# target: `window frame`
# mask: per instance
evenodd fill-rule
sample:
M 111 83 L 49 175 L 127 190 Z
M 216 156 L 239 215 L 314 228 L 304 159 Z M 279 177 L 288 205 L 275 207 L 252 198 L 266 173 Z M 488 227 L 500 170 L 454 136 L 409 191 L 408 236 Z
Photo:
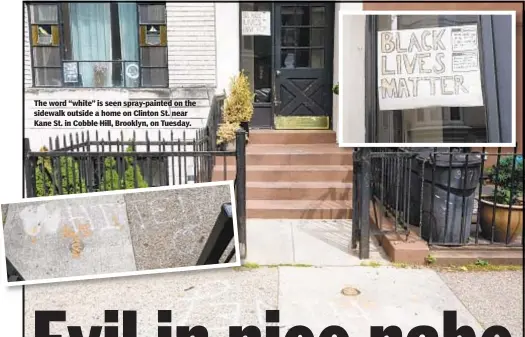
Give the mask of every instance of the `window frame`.
M 498 90 L 497 71 L 495 60 L 494 38 L 493 25 L 492 26 L 493 15 L 477 15 L 478 31 L 480 50 L 481 82 L 486 120 L 486 129 L 487 141 L 483 143 L 502 143 L 501 129 L 500 94 Z M 366 134 L 365 138 L 367 143 L 377 143 L 380 137 L 379 133 L 384 131 L 379 128 L 378 121 L 379 113 L 386 113 L 386 111 L 380 112 L 377 89 L 378 85 L 377 74 L 378 76 L 377 62 L 378 52 L 377 47 L 378 15 L 371 15 L 366 17 L 365 48 L 365 85 L 366 89 L 365 98 L 365 122 Z M 448 16 L 446 10 L 438 19 L 439 22 Z M 463 114 L 462 109 L 459 108 L 461 116 Z
M 28 2 L 26 7 L 27 13 L 27 24 L 29 39 L 29 52 L 31 59 L 29 66 L 31 67 L 31 82 L 33 88 L 54 89 L 59 89 L 63 88 L 72 89 L 142 89 L 169 88 L 169 66 L 167 36 L 167 19 L 166 2 L 136 2 L 135 5 L 137 25 L 138 29 L 137 34 L 137 44 L 138 60 L 104 60 L 92 61 L 70 60 L 66 59 L 66 54 L 64 37 L 64 20 L 63 5 L 68 2 L 48 2 Z M 164 48 L 164 57 L 166 61 L 165 66 L 142 66 L 142 49 L 145 48 L 141 43 L 141 27 L 147 24 L 141 23 L 139 7 L 149 5 L 157 6 L 164 5 L 164 23 L 155 23 L 155 25 L 164 26 L 165 36 L 165 44 L 157 47 Z M 64 63 L 77 63 L 77 75 L 81 75 L 78 69 L 80 63 L 90 63 L 88 62 L 113 64 L 117 63 L 121 65 L 122 77 L 122 84 L 117 86 L 103 86 L 103 87 L 79 85 L 77 84 L 69 85 L 65 81 Z M 58 44 L 49 46 L 41 45 L 35 45 L 34 40 L 34 33 L 33 26 L 39 26 L 42 25 L 54 25 L 58 26 Z M 47 48 L 56 48 L 59 50 L 60 66 L 35 66 L 34 50 L 42 47 Z M 57 19 L 56 23 L 44 23 L 34 22 L 32 6 L 55 6 L 57 15 Z M 37 69 L 59 69 L 61 85 L 37 84 L 35 74 Z M 143 69 L 163 69 L 165 73 L 166 83 L 159 85 L 143 85 Z M 130 63 L 136 63 L 139 68 L 138 86 L 128 86 L 125 71 L 125 66 Z M 114 1 L 102 1 L 97 3 L 117 4 L 126 2 Z

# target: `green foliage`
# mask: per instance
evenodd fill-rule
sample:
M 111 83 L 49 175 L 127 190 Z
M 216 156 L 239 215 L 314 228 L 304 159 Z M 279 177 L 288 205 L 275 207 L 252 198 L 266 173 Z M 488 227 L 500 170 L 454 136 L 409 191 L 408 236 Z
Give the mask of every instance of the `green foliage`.
M 133 161 L 131 157 L 125 157 L 124 161 L 125 165 L 125 170 L 123 176 L 119 180 L 119 173 L 117 165 L 117 160 L 113 157 L 107 157 L 104 161 L 104 173 L 100 185 L 100 190 L 104 191 L 108 191 L 122 189 L 131 189 L 135 188 L 135 176 L 137 183 L 137 188 L 145 188 L 149 186 L 144 179 L 140 168 L 138 165 L 134 166 Z M 126 152 L 134 152 L 134 148 L 130 145 L 126 150 Z
M 49 157 L 38 157 L 36 168 L 35 167 L 36 193 L 36 197 L 47 196 L 53 196 L 59 194 L 66 195 L 86 192 L 86 187 L 84 179 L 81 177 L 78 163 L 72 157 L 64 157 L 54 158 L 55 165 L 52 165 L 52 159 Z M 43 147 L 39 150 L 42 152 L 48 152 L 47 148 Z M 61 190 L 57 187 L 61 182 Z
M 497 203 L 508 205 L 522 204 L 523 190 L 523 158 L 517 155 L 514 160 L 514 156 L 506 156 L 500 159 L 499 164 L 492 167 L 487 170 L 489 181 L 493 183 L 497 188 L 496 194 L 494 200 Z M 511 196 L 511 191 L 512 193 L 512 199 Z
M 87 192 L 86 184 L 84 174 L 81 173 L 78 161 L 72 157 L 60 157 L 53 159 L 53 166 L 51 157 L 38 157 L 35 175 L 36 181 L 36 196 L 51 196 L 60 194 L 64 195 Z M 107 191 L 123 189 L 131 189 L 135 188 L 135 176 L 137 183 L 137 188 L 142 188 L 149 187 L 142 174 L 140 167 L 133 165 L 133 161 L 131 157 L 124 157 L 125 170 L 123 176 L 120 180 L 117 168 L 117 160 L 113 157 L 107 157 L 104 161 L 104 169 L 101 173 L 101 179 L 99 188 L 94 191 Z M 57 186 L 53 186 L 53 180 L 56 185 L 61 181 L 62 192 Z M 125 152 L 134 152 L 133 146 L 129 146 Z M 44 152 L 49 151 L 44 147 L 39 151 Z
M 489 264 L 489 262 L 485 260 L 479 259 L 475 262 L 476 267 L 477 266 L 488 266 Z
M 436 257 L 432 255 L 429 255 L 425 258 L 425 262 L 428 264 L 433 264 L 437 261 Z

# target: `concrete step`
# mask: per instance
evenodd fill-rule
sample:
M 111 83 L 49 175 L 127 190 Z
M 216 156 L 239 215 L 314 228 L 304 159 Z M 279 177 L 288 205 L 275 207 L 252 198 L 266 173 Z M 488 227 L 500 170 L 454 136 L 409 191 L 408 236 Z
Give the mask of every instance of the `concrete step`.
M 293 181 L 298 182 L 319 182 L 323 181 L 330 182 L 352 182 L 353 166 L 349 165 L 315 165 L 311 166 L 303 165 L 290 165 L 286 166 L 276 165 L 253 165 L 246 168 L 247 182 L 255 181 L 270 182 L 289 182 Z M 236 171 L 235 165 L 226 166 L 226 174 L 224 173 L 225 165 L 218 165 L 214 167 L 213 177 L 213 181 L 230 180 L 235 179 Z
M 336 133 L 331 130 L 250 130 L 250 143 L 253 144 L 336 144 Z
M 334 200 L 352 200 L 352 184 L 339 182 L 247 182 L 246 186 L 247 190 L 247 200 Z
M 247 147 L 246 156 L 247 165 L 340 165 L 352 165 L 352 149 L 346 148 L 338 148 L 335 144 L 297 145 L 255 145 L 251 144 Z M 232 165 L 236 162 L 234 157 L 228 157 L 226 161 L 227 165 Z M 218 164 L 223 163 L 223 159 L 219 159 Z
M 247 217 L 251 219 L 351 219 L 352 213 L 352 204 L 350 200 L 341 200 L 337 201 L 327 200 L 247 200 Z

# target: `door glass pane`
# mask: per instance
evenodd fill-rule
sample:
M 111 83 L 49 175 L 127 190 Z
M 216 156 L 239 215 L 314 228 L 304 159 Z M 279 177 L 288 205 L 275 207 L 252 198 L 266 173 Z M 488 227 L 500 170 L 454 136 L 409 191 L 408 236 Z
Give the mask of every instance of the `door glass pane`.
M 310 51 L 311 50 L 307 49 L 296 50 L 296 67 L 305 68 L 311 67 L 310 66 Z
M 298 29 L 294 28 L 284 28 L 282 29 L 281 40 L 281 45 L 285 47 L 293 47 L 298 45 Z
M 324 49 L 312 49 L 311 56 L 311 67 L 314 68 L 324 68 Z
M 322 28 L 312 28 L 311 33 L 311 39 L 310 46 L 313 47 L 323 47 L 324 43 L 324 29 Z
M 298 30 L 298 39 L 297 37 L 298 42 L 298 46 L 303 47 L 308 47 L 311 45 L 310 32 L 310 28 L 301 28 L 299 29 Z
M 297 67 L 296 63 L 296 59 L 295 50 L 293 49 L 281 49 L 281 67 L 284 68 L 288 69 L 292 69 Z
M 312 22 L 311 23 L 312 26 L 324 26 L 325 24 L 325 7 L 312 7 L 311 10 L 312 14 L 311 15 Z
M 271 82 L 273 69 L 272 64 L 272 53 L 273 47 L 272 36 L 255 35 L 255 36 L 246 35 L 241 37 L 241 68 L 248 78 L 251 88 L 254 93 L 254 101 L 262 103 L 270 103 L 272 96 L 272 84 Z M 271 3 L 263 2 L 254 3 L 250 2 L 240 2 L 241 11 L 260 11 L 271 12 Z M 281 45 L 295 46 L 295 29 L 282 29 L 280 33 L 281 35 Z
M 378 32 L 392 31 L 396 34 L 381 34 L 377 36 L 381 43 L 378 52 L 377 67 L 378 73 L 378 97 L 384 102 L 404 102 L 402 107 L 397 110 L 377 110 L 379 115 L 394 111 L 399 127 L 394 125 L 394 119 L 389 122 L 388 129 L 381 129 L 376 139 L 385 139 L 386 134 L 395 134 L 395 139 L 389 138 L 390 142 L 448 143 L 453 142 L 487 142 L 486 113 L 481 93 L 481 86 L 483 74 L 480 55 L 481 48 L 477 27 L 478 21 L 477 16 L 421 15 L 402 15 L 396 16 L 384 15 L 378 17 Z M 479 101 L 479 106 L 469 107 L 458 107 L 458 95 L 477 91 L 477 96 L 471 94 L 466 99 Z M 455 31 L 443 27 L 460 26 Z M 431 105 L 425 98 L 436 99 Z M 473 29 L 460 27 L 473 24 Z M 424 78 L 433 78 L 432 82 L 425 82 Z M 397 128 L 401 128 L 399 133 L 392 133 Z M 461 45 L 464 49 L 453 49 Z M 464 67 L 469 67 L 468 71 L 463 71 Z M 408 32 L 403 30 L 416 30 Z
M 309 7 L 305 6 L 282 6 L 281 9 L 281 26 L 306 26 L 310 25 L 310 14 Z

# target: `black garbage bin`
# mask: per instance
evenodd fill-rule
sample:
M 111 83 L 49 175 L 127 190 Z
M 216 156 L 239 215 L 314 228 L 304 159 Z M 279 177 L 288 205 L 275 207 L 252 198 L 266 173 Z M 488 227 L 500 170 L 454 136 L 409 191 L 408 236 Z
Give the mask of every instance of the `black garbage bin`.
M 419 154 L 413 158 L 411 169 L 411 205 L 409 217 L 410 224 L 419 224 L 421 219 L 421 235 L 427 241 L 431 239 L 434 244 L 465 244 L 469 239 L 474 203 L 475 193 L 481 172 L 482 153 L 471 153 L 455 152 L 451 154 L 433 154 L 434 149 L 428 148 L 415 149 Z M 432 179 L 434 179 L 434 185 L 432 189 Z M 447 195 L 448 197 L 448 213 L 447 210 Z

